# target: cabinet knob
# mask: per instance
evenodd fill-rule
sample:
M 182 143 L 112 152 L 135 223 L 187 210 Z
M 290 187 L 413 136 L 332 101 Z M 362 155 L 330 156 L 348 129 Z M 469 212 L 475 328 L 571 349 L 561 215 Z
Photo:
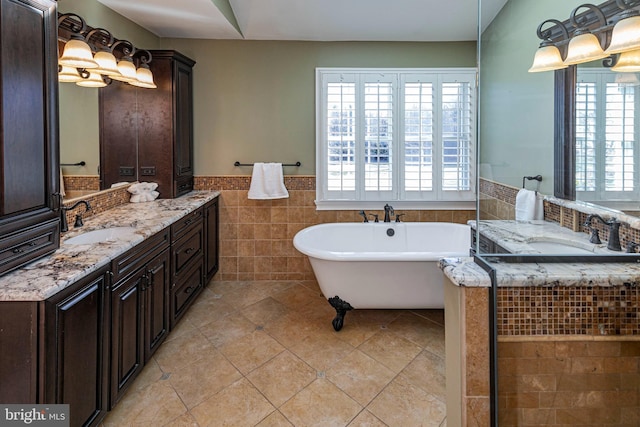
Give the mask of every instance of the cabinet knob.
M 195 249 L 193 248 L 187 248 L 185 251 L 186 254 L 188 255 L 192 253 L 192 251 L 193 253 Z
M 190 294 L 192 292 L 194 288 L 190 286 L 186 288 L 185 291 L 186 294 Z

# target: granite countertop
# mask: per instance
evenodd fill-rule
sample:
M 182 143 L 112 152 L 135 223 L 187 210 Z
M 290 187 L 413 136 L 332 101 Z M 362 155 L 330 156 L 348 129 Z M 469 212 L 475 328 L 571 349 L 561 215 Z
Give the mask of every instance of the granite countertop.
M 589 242 L 589 234 L 581 232 L 575 232 L 556 223 L 542 220 L 528 221 L 500 220 L 481 220 L 476 225 L 476 221 L 469 221 L 469 225 L 474 229 L 479 229 L 481 235 L 490 239 L 511 253 L 520 254 L 549 254 L 548 249 L 543 249 L 532 246 L 532 243 L 556 243 L 576 247 L 576 255 L 589 255 L 589 252 L 598 255 L 615 255 L 621 253 L 607 249 L 606 242 L 597 245 Z M 572 253 L 568 246 L 566 254 Z
M 219 195 L 218 191 L 194 191 L 175 199 L 159 199 L 150 202 L 125 204 L 88 218 L 82 228 L 70 230 L 62 235 L 60 248 L 50 255 L 0 277 L 0 301 L 39 301 L 49 298 L 73 283 L 106 265 L 118 256 L 202 206 Z M 132 227 L 136 230 L 131 234 L 112 242 L 104 242 L 89 244 L 69 244 L 65 242 L 71 238 L 89 231 L 113 227 Z
M 635 262 L 590 263 L 586 262 L 548 263 L 539 262 L 524 263 L 491 262 L 491 266 L 495 268 L 498 286 L 504 287 L 557 286 L 618 286 L 627 285 L 636 286 L 640 284 L 640 264 Z M 525 254 L 542 254 L 546 252 L 531 247 L 529 243 L 537 241 L 568 243 L 575 244 L 577 248 L 587 250 L 596 255 L 618 255 L 622 253 L 608 250 L 606 244 L 596 245 L 589 243 L 586 233 L 577 233 L 553 223 L 542 221 L 517 221 L 499 220 L 497 221 L 479 221 L 481 233 L 512 253 Z M 480 265 L 476 264 L 471 256 L 461 258 L 447 258 L 440 260 L 439 265 L 445 275 L 454 283 L 460 286 L 474 287 L 487 287 L 491 285 L 489 276 Z M 470 221 L 470 225 L 476 230 L 476 221 Z

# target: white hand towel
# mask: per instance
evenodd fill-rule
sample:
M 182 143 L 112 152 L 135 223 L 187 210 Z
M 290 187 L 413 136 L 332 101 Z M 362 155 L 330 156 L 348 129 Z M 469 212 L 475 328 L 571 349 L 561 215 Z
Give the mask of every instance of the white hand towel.
M 531 220 L 539 220 L 543 219 L 543 201 L 541 197 L 538 197 L 537 192 L 525 189 L 520 189 L 516 197 L 515 212 L 516 220 L 524 221 Z
M 282 163 L 255 163 L 253 167 L 253 172 L 250 187 L 248 194 L 248 199 L 259 199 L 261 200 L 287 198 L 289 195 L 284 183 L 282 167 Z

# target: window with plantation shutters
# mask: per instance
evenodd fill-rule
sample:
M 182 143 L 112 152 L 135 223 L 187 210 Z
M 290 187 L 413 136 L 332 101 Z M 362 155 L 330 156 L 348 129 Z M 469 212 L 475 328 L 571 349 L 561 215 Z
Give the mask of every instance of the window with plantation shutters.
M 639 133 L 638 118 L 636 112 L 640 110 L 639 82 L 629 80 L 630 75 L 612 72 L 606 69 L 580 70 L 576 90 L 576 190 L 579 199 L 593 201 L 609 201 L 637 199 L 640 194 L 638 186 L 638 167 L 640 156 L 638 148 Z
M 402 70 L 380 69 L 347 69 L 323 68 L 316 71 L 317 114 L 317 207 L 338 208 L 353 208 L 359 202 L 455 202 L 475 200 L 474 170 L 475 156 L 475 137 L 476 69 L 416 69 Z

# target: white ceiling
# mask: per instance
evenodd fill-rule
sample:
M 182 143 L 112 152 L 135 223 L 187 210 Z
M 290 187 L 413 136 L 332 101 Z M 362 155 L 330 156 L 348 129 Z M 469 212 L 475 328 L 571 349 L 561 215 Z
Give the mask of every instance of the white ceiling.
M 101 3 L 161 37 L 178 38 L 275 40 L 351 41 L 456 41 L 477 40 L 477 0 L 135 0 L 97 0 Z M 507 0 L 482 0 L 483 10 L 483 28 L 492 20 Z M 215 5 L 221 5 L 222 10 Z

